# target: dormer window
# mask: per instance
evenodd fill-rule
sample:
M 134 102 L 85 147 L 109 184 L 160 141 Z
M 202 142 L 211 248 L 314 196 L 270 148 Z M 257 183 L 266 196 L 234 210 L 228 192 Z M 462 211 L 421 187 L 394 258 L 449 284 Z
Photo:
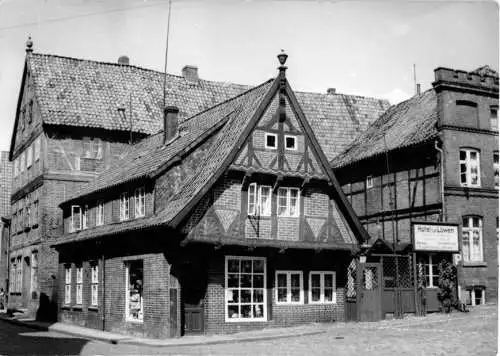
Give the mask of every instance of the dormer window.
M 84 155 L 83 153 L 84 158 L 98 159 L 102 159 L 103 155 L 103 147 L 102 142 L 100 138 L 88 137 L 83 137 L 83 145 Z
M 269 133 L 265 133 L 265 148 L 272 149 L 276 149 L 277 147 L 277 134 Z
M 259 186 L 255 183 L 249 184 L 248 193 L 248 215 L 270 216 L 271 212 L 271 208 L 272 186 Z
M 144 217 L 145 215 L 145 189 L 144 187 L 140 187 L 135 190 L 135 201 L 134 199 L 135 205 L 135 217 Z
M 288 150 L 297 150 L 297 143 L 296 136 L 286 135 L 285 136 L 285 148 Z
M 295 188 L 283 188 L 278 188 L 277 204 L 278 212 L 278 216 L 289 216 L 294 217 L 299 216 L 299 189 Z
M 81 207 L 76 205 L 72 205 L 74 206 L 71 206 L 71 215 L 70 228 L 70 232 L 75 232 L 81 230 L 82 222 L 82 216 Z

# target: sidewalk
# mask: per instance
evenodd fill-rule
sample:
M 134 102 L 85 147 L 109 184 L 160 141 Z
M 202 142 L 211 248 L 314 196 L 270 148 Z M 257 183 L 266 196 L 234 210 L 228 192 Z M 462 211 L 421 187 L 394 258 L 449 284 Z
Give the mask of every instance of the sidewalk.
M 182 346 L 208 345 L 258 341 L 274 339 L 291 338 L 310 335 L 324 334 L 327 330 L 326 324 L 322 324 L 316 323 L 291 327 L 273 328 L 223 335 L 209 335 L 189 336 L 180 338 L 162 339 L 152 339 L 136 337 L 98 330 L 59 322 L 53 323 L 40 322 L 32 320 L 15 319 L 3 313 L 0 316 L 0 320 L 16 325 L 23 326 L 42 331 L 49 331 L 61 333 L 90 340 L 97 340 L 113 344 L 124 344 L 155 347 Z

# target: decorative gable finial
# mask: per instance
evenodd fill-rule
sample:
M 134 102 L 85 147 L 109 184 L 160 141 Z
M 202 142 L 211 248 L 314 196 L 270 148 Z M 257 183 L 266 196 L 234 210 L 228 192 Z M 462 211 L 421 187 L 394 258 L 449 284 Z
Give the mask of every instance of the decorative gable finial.
M 30 35 L 29 37 L 28 35 L 28 40 L 26 42 L 26 52 L 29 53 L 33 52 L 32 46 L 33 48 L 33 42 Z
M 280 75 L 284 77 L 285 76 L 285 72 L 287 68 L 287 66 L 285 66 L 286 61 L 288 57 L 288 56 L 283 49 L 281 49 L 281 53 L 278 54 L 277 57 L 281 66 L 278 67 Z

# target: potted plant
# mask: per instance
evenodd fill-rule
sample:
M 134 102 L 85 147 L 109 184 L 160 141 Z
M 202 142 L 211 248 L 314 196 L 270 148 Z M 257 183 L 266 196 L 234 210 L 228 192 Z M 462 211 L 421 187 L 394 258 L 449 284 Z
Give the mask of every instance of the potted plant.
M 441 303 L 442 309 L 447 313 L 451 312 L 451 308 L 454 304 L 455 293 L 457 273 L 456 268 L 451 262 L 443 259 L 438 266 L 439 275 L 438 286 L 439 284 L 438 298 Z

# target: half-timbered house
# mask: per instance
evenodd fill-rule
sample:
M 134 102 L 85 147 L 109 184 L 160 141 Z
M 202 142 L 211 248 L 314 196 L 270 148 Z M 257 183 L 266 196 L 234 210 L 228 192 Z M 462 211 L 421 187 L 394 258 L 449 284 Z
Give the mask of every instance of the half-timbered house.
M 134 150 L 103 173 L 91 184 L 62 204 L 65 233 L 54 245 L 59 252 L 59 320 L 91 327 L 154 337 L 167 337 L 199 333 L 220 333 L 308 322 L 345 320 L 344 296 L 347 283 L 347 268 L 361 241 L 365 241 L 368 236 L 341 190 L 303 109 L 285 76 L 286 55 L 280 54 L 279 76 L 177 124 L 177 107 L 165 107 L 164 131 L 135 145 Z
M 497 300 L 498 278 L 498 189 L 499 185 L 498 136 L 498 73 L 485 66 L 471 72 L 441 68 L 436 69 L 432 88 L 390 108 L 350 145 L 347 150 L 333 160 L 332 165 L 347 197 L 371 237 L 368 243 L 372 256 L 369 261 L 380 263 L 383 269 L 382 306 L 383 313 L 399 313 L 414 312 L 420 303 L 416 303 L 415 273 L 423 274 L 426 296 L 425 308 L 429 311 L 439 311 L 440 305 L 437 297 L 439 276 L 438 263 L 443 259 L 454 261 L 458 268 L 458 297 L 465 303 L 474 305 Z M 411 225 L 416 222 L 432 225 L 437 221 L 458 224 L 461 229 L 459 250 L 445 250 L 417 251 L 412 262 L 413 245 Z
M 9 156 L 13 164 L 13 186 L 10 198 L 11 233 L 9 251 L 9 308 L 22 310 L 44 318 L 54 317 L 58 283 L 57 252 L 49 246 L 63 235 L 63 221 L 58 205 L 90 182 L 100 182 L 107 177 L 109 184 L 116 184 L 125 178 L 100 173 L 108 169 L 119 158 L 141 150 L 141 140 L 162 130 L 163 102 L 179 107 L 178 120 L 181 125 L 188 117 L 248 90 L 250 86 L 204 80 L 198 76 L 197 67 L 184 66 L 181 76 L 167 74 L 131 65 L 127 56 L 120 57 L 117 63 L 108 63 L 33 52 L 33 43 L 30 39 L 27 43 L 26 56 Z M 330 92 L 329 94 L 299 92 L 297 96 L 322 148 L 330 159 L 343 150 L 357 134 L 363 130 L 389 106 L 387 101 Z M 146 159 L 148 153 L 144 153 L 138 160 Z

